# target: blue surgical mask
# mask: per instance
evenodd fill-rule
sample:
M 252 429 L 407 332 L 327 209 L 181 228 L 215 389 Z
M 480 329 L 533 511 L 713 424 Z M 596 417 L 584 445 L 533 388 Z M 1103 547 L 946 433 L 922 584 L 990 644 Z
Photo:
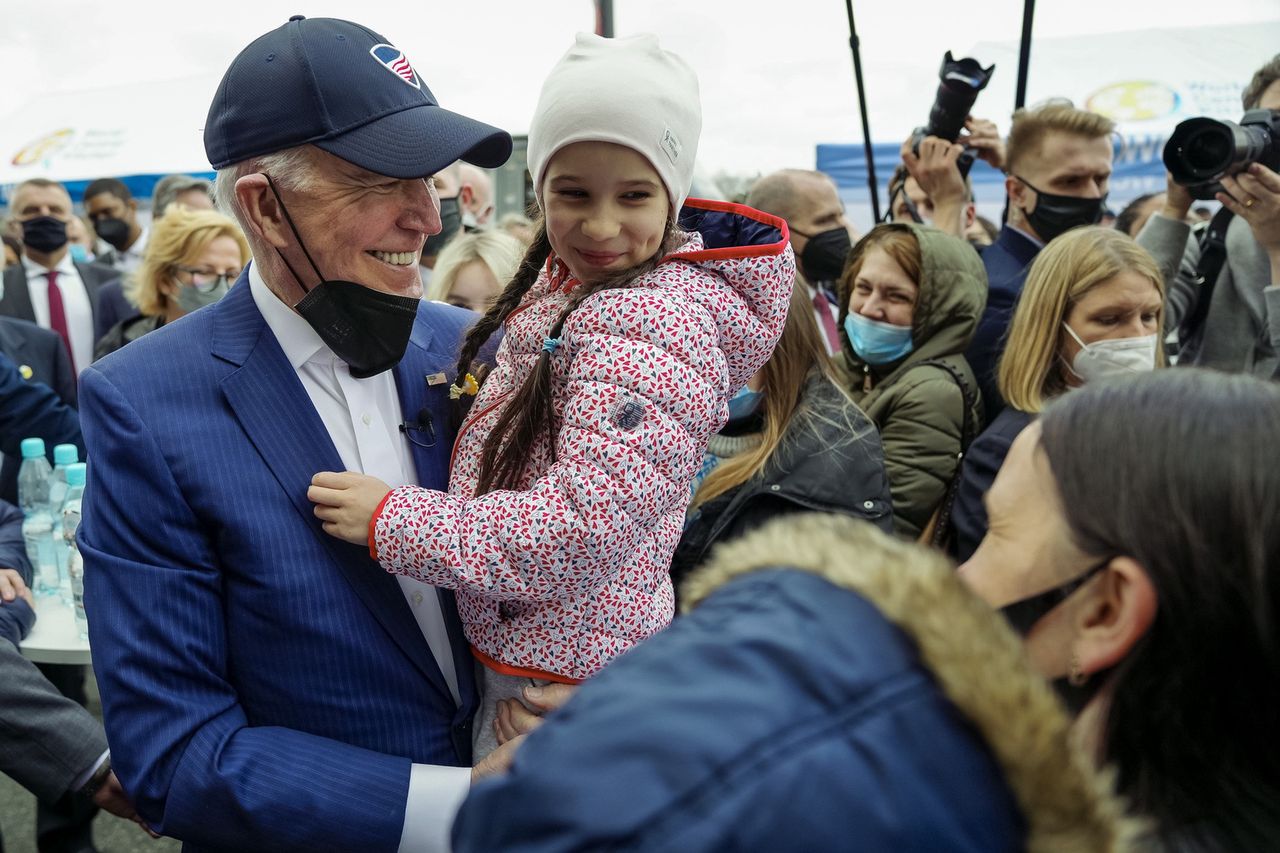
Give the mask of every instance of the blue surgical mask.
M 69 252 L 73 261 L 80 263 L 86 263 L 91 260 L 86 247 L 80 244 L 72 243 L 69 248 Z
M 911 326 L 902 326 L 873 320 L 851 311 L 845 318 L 844 328 L 854 352 L 869 364 L 876 365 L 886 364 L 899 360 L 911 352 L 913 347 Z
M 729 422 L 737 421 L 752 415 L 758 410 L 764 396 L 762 391 L 755 391 L 745 386 L 736 393 L 728 400 L 729 416 Z

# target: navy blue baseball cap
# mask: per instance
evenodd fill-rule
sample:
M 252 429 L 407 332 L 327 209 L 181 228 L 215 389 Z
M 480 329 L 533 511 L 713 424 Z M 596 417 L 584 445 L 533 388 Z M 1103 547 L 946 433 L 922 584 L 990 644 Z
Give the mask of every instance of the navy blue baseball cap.
M 358 24 L 337 19 L 293 17 L 284 25 L 256 39 L 235 58 L 223 78 L 211 105 L 204 132 L 205 151 L 214 169 L 308 143 L 367 170 L 393 178 L 418 178 L 432 175 L 458 159 L 486 168 L 501 166 L 510 156 L 513 141 L 507 132 L 442 108 L 403 53 L 376 33 Z

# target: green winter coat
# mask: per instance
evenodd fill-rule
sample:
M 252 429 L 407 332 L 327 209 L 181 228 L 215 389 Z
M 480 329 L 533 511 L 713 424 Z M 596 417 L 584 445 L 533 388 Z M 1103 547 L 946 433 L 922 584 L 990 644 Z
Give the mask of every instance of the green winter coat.
M 910 228 L 921 245 L 922 271 L 912 333 L 913 351 L 900 361 L 876 366 L 869 365 L 854 353 L 846 336 L 842 341 L 843 365 L 853 398 L 880 429 L 892 497 L 895 533 L 904 538 L 917 539 L 941 501 L 957 467 L 961 449 L 964 396 L 951 375 L 943 368 L 919 363 L 926 360 L 944 360 L 963 376 L 973 391 L 972 423 L 982 424 L 981 400 L 975 377 L 963 356 L 985 307 L 988 286 L 984 269 L 976 251 L 964 241 L 932 228 L 915 225 L 897 225 Z M 847 314 L 850 281 L 841 284 L 841 327 Z

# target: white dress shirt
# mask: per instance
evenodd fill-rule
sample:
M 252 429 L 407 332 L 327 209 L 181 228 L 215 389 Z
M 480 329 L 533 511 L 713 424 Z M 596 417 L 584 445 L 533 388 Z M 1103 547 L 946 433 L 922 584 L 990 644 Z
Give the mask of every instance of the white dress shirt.
M 62 295 L 64 312 L 70 337 L 71 353 L 77 373 L 92 362 L 94 344 L 94 330 L 93 309 L 87 289 L 74 264 L 68 251 L 53 269 L 58 273 L 57 283 Z M 26 274 L 30 298 L 37 325 L 51 329 L 48 293 L 48 269 L 23 255 L 22 261 Z
M 393 487 L 416 482 L 416 473 L 408 441 L 398 429 L 402 416 L 393 371 L 387 371 L 366 379 L 352 378 L 347 364 L 336 356 L 302 317 L 278 299 L 262 278 L 255 263 L 250 265 L 249 283 L 255 303 L 301 381 L 347 469 L 378 477 Z M 470 787 L 470 768 L 440 767 L 413 764 L 400 851 L 447 851 L 450 828 L 455 814 Z M 450 641 L 436 588 L 399 574 L 396 579 L 457 703 L 460 697 Z
M 116 266 L 124 273 L 134 273 L 141 265 L 149 234 L 149 228 L 143 227 L 138 239 L 126 249 L 117 251 Z

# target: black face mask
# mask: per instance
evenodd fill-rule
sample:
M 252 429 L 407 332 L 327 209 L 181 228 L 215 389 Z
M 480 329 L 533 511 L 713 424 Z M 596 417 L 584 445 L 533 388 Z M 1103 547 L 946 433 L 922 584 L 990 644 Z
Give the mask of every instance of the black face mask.
M 22 222 L 24 244 L 37 252 L 46 253 L 55 251 L 66 245 L 68 241 L 66 226 L 66 222 L 51 216 L 40 216 Z
M 852 247 L 851 239 L 847 230 L 842 227 L 836 227 L 811 236 L 800 231 L 792 229 L 796 233 L 809 238 L 799 259 L 805 276 L 811 283 L 830 282 L 840 279 L 846 259 Z
M 94 230 L 98 237 L 112 246 L 119 251 L 123 251 L 127 246 L 131 230 L 129 224 L 119 218 L 103 218 L 94 223 Z
M 1028 222 L 1042 240 L 1047 242 L 1075 227 L 1097 224 L 1102 218 L 1105 208 L 1106 194 L 1099 198 L 1083 198 L 1051 194 L 1041 191 L 1018 176 L 1019 181 L 1038 194 L 1034 211 L 1030 213 L 1024 212 Z
M 436 256 L 462 227 L 462 218 L 459 198 L 455 197 L 439 199 L 439 213 L 441 221 L 442 229 L 438 234 L 428 236 L 422 251 L 424 257 Z
M 301 249 L 320 281 L 315 287 L 308 290 L 286 257 L 278 253 L 307 295 L 294 307 L 336 355 L 349 365 L 351 376 L 360 379 L 371 377 L 394 367 L 402 359 L 412 332 L 419 303 L 419 299 L 380 292 L 351 281 L 324 279 L 305 246 L 270 177 L 265 176 Z
M 1056 587 L 1022 600 L 1008 604 L 1000 608 L 1000 612 L 1019 636 L 1025 638 L 1039 621 L 1097 574 L 1108 566 L 1110 557 L 1093 566 L 1083 574 Z M 1105 681 L 1105 671 L 1091 674 L 1082 684 L 1074 684 L 1066 677 L 1053 679 L 1050 684 L 1073 717 L 1077 715 L 1094 697 Z

